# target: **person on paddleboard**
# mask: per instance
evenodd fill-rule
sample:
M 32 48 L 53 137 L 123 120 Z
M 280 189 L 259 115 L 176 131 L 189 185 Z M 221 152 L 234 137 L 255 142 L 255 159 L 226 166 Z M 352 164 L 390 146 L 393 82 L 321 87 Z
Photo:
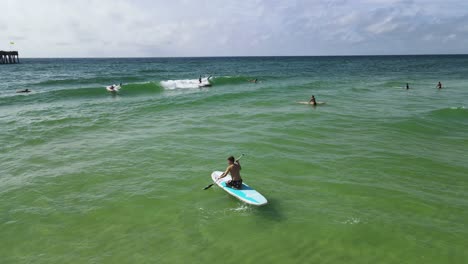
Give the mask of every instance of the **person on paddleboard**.
M 24 89 L 24 90 L 17 91 L 17 93 L 27 93 L 32 92 L 28 89 Z
M 240 175 L 241 166 L 239 160 L 235 160 L 234 156 L 230 156 L 227 160 L 228 162 L 228 166 L 226 170 L 223 174 L 222 173 L 218 179 L 218 180 L 230 174 L 232 179 L 228 182 L 225 184 L 229 187 L 237 189 L 241 189 L 242 187 L 242 179 Z
M 316 99 L 315 98 L 313 94 L 309 102 L 309 104 L 311 104 L 315 106 L 317 105 Z

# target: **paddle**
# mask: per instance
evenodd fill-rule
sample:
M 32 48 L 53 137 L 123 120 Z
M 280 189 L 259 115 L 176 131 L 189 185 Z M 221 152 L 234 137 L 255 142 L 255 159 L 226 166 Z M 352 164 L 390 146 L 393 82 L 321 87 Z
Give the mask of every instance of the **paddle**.
M 217 182 L 213 183 L 203 188 L 203 190 L 206 190 L 212 187 L 212 186 Z M 237 159 L 234 161 L 236 162 L 240 160 L 244 155 L 245 154 L 241 154 L 241 156 Z

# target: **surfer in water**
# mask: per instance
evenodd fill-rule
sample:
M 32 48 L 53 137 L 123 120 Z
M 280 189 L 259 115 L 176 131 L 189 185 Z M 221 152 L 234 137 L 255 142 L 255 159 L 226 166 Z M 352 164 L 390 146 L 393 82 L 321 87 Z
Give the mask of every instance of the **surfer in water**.
M 406 83 L 406 90 L 409 90 L 409 85 L 410 84 Z
M 315 106 L 317 105 L 316 99 L 315 98 L 313 94 L 309 102 L 309 104 L 311 104 Z
M 257 83 L 258 81 L 258 79 L 253 79 L 255 80 L 249 80 L 249 82 L 253 83 Z
M 439 81 L 436 87 L 439 89 L 442 89 L 442 83 Z
M 17 93 L 27 93 L 32 92 L 28 89 L 24 89 L 24 90 L 17 91 Z
M 222 173 L 218 179 L 218 180 L 230 174 L 232 179 L 228 182 L 225 184 L 229 187 L 237 189 L 241 189 L 242 187 L 242 179 L 240 175 L 241 166 L 238 160 L 235 160 L 234 156 L 229 156 L 227 160 L 228 162 L 228 166 L 226 170 L 223 174 Z
M 202 82 L 202 76 L 200 74 L 199 79 L 199 84 L 203 83 Z

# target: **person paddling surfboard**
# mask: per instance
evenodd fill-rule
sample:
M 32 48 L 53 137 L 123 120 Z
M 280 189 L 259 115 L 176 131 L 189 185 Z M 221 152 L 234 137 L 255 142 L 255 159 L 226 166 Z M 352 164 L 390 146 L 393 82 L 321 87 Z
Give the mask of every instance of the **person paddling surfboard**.
M 17 91 L 16 93 L 27 93 L 32 92 L 28 89 L 24 89 L 24 90 Z
M 312 95 L 311 100 L 310 98 L 309 104 L 313 104 L 311 105 L 315 106 L 317 105 L 317 103 L 314 95 Z
M 226 186 L 237 189 L 241 189 L 242 187 L 242 179 L 240 175 L 241 166 L 239 160 L 235 160 L 234 156 L 230 156 L 227 160 L 228 162 L 228 166 L 225 172 L 218 177 L 218 179 L 224 178 L 225 177 L 230 174 L 232 179 L 232 180 L 226 182 Z

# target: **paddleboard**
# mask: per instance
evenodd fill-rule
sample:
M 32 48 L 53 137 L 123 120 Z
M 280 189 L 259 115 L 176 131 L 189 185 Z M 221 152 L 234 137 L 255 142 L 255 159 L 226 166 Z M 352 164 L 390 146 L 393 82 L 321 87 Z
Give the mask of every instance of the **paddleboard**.
M 302 101 L 300 102 L 296 102 L 299 104 L 311 104 L 308 102 Z M 322 105 L 326 103 L 324 102 L 317 102 L 316 101 L 317 105 Z
M 110 92 L 118 92 L 120 89 L 121 88 L 120 85 L 114 85 L 114 89 L 111 89 L 112 86 L 106 86 L 106 90 Z
M 248 204 L 260 206 L 267 204 L 267 199 L 258 192 L 249 186 L 244 183 L 242 185 L 242 189 L 239 190 L 231 187 L 227 187 L 226 182 L 231 180 L 231 176 L 229 175 L 225 177 L 218 181 L 217 180 L 223 172 L 219 171 L 214 171 L 211 175 L 213 181 L 226 192 L 240 200 Z
M 31 91 L 27 89 L 25 90 L 16 91 L 16 93 L 30 93 Z
M 213 86 L 209 83 L 202 84 L 204 83 L 200 84 L 197 86 L 202 87 L 210 87 Z

